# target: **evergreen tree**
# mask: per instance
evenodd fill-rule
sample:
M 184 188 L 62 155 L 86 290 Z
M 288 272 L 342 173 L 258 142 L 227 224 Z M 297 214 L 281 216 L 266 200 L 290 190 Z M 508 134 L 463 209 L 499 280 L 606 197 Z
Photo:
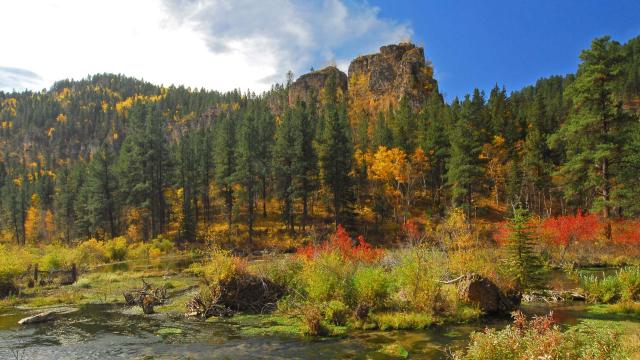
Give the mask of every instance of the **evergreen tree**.
M 216 182 L 224 199 L 226 217 L 228 226 L 231 227 L 233 218 L 234 192 L 234 188 L 235 180 L 234 175 L 236 171 L 236 115 L 228 114 L 221 119 L 216 128 L 215 143 L 214 151 L 215 175 Z
M 296 163 L 298 159 L 298 149 L 295 147 L 298 140 L 296 137 L 301 133 L 297 127 L 300 123 L 294 120 L 294 116 L 300 116 L 298 109 L 287 108 L 284 114 L 281 122 L 276 131 L 276 139 L 274 149 L 274 172 L 275 186 L 278 198 L 282 201 L 282 211 L 283 219 L 291 233 L 294 229 L 294 204 L 295 190 L 294 179 L 296 179 L 298 167 Z
M 105 145 L 95 154 L 88 167 L 86 184 L 88 195 L 86 207 L 91 220 L 92 228 L 92 233 L 99 228 L 105 229 L 112 238 L 117 235 L 117 217 L 116 210 L 119 206 L 116 202 L 117 181 L 113 170 L 114 162 L 114 158 L 110 148 Z
M 256 141 L 255 136 L 258 132 L 258 124 L 259 110 L 254 106 L 245 111 L 238 134 L 237 159 L 237 163 L 234 176 L 236 180 L 243 188 L 246 201 L 247 215 L 248 237 L 250 244 L 253 240 L 253 231 L 255 212 L 255 200 L 259 178 L 261 165 L 258 152 L 260 149 Z
M 479 189 L 483 173 L 479 158 L 481 147 L 480 143 L 477 139 L 477 134 L 473 128 L 474 106 L 467 94 L 461 106 L 456 98 L 452 106 L 453 121 L 452 126 L 449 131 L 449 137 L 451 145 L 450 158 L 447 169 L 447 183 L 450 187 L 451 195 L 453 206 L 462 206 L 466 208 L 469 215 L 473 204 L 473 196 Z
M 509 271 L 516 283 L 516 288 L 521 291 L 528 289 L 540 287 L 543 282 L 544 275 L 542 263 L 539 256 L 535 253 L 535 247 L 537 240 L 535 237 L 533 228 L 529 225 L 529 216 L 527 212 L 520 208 L 515 208 L 513 218 L 509 220 L 508 224 L 510 235 L 508 241 L 508 258 L 507 263 Z
M 599 198 L 594 204 L 596 208 L 601 208 L 603 218 L 609 218 L 611 206 L 616 205 L 615 195 L 620 185 L 616 180 L 619 169 L 616 165 L 621 157 L 623 135 L 628 129 L 628 117 L 624 114 L 621 101 L 616 94 L 616 87 L 620 77 L 622 61 L 620 44 L 605 37 L 593 40 L 591 48 L 582 52 L 580 65 L 575 82 L 567 90 L 574 102 L 574 112 L 550 140 L 550 144 L 557 146 L 561 144 L 565 145 L 567 160 L 560 167 L 556 175 L 562 179 L 565 195 L 569 200 L 597 194 Z M 610 227 L 606 233 L 610 236 Z
M 335 75 L 329 78 L 325 87 L 325 102 L 323 110 L 324 122 L 324 131 L 322 136 L 319 154 L 320 165 L 323 183 L 331 197 L 331 206 L 336 226 L 347 220 L 350 205 L 353 201 L 352 184 L 350 173 L 352 169 L 353 149 L 351 138 L 351 131 L 347 115 L 345 101 L 338 101 Z

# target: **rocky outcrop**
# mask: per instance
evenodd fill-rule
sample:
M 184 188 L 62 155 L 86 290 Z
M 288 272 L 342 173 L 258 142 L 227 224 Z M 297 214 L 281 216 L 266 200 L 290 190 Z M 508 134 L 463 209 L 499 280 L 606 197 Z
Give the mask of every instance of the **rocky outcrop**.
M 437 90 L 437 85 L 433 77 L 433 67 L 425 61 L 423 48 L 410 43 L 382 46 L 379 53 L 357 57 L 350 64 L 348 74 L 349 110 L 352 119 L 359 112 L 364 111 L 370 115 L 375 115 L 379 112 L 388 110 L 398 104 L 404 96 L 415 111 L 421 107 L 432 92 Z
M 296 81 L 292 83 L 289 89 L 289 105 L 293 105 L 298 101 L 302 101 L 309 104 L 313 95 L 317 97 L 317 104 L 321 103 L 322 90 L 331 76 L 335 76 L 337 88 L 339 92 L 344 93 L 347 91 L 347 75 L 332 65 L 323 69 L 302 75 Z

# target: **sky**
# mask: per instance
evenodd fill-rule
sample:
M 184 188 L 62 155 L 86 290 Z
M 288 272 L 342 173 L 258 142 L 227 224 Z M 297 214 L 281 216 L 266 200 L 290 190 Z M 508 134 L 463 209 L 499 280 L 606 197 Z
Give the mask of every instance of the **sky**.
M 575 72 L 580 50 L 588 47 L 594 36 L 610 35 L 621 43 L 640 34 L 640 1 L 634 0 L 513 0 L 509 1 L 441 0 L 406 1 L 402 0 L 255 0 L 1 0 L 0 5 L 0 31 L 3 35 L 0 50 L 0 91 L 50 88 L 54 81 L 69 78 L 79 79 L 95 73 L 120 73 L 164 85 L 181 85 L 225 91 L 233 89 L 264 91 L 276 82 L 283 82 L 289 69 L 296 75 L 334 64 L 346 72 L 350 60 L 359 55 L 376 52 L 383 44 L 411 40 L 424 47 L 426 56 L 433 64 L 440 89 L 449 100 L 456 96 L 462 96 L 477 87 L 486 91 L 497 84 L 511 91 L 533 83 L 540 77 Z

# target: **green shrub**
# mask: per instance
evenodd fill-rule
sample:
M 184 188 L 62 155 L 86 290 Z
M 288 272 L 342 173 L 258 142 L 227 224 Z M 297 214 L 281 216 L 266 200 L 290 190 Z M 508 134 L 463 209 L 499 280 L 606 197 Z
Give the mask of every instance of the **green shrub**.
M 105 245 L 109 258 L 113 261 L 122 261 L 126 259 L 128 252 L 127 239 L 121 235 L 120 237 L 116 237 L 107 241 Z
M 389 274 L 385 272 L 383 268 L 374 266 L 364 266 L 362 267 L 358 267 L 353 276 L 353 298 L 354 306 L 365 305 L 371 308 L 378 308 L 383 307 L 389 296 L 390 282 Z
M 199 270 L 201 274 L 210 285 L 213 285 L 226 280 L 230 279 L 239 272 L 245 270 L 245 263 L 240 259 L 231 255 L 229 251 L 215 247 L 210 252 L 209 259 L 203 264 Z
M 328 302 L 325 308 L 324 315 L 324 320 L 334 325 L 341 326 L 346 324 L 350 312 L 349 307 L 342 302 L 338 300 L 333 300 Z
M 351 290 L 351 281 L 352 265 L 344 261 L 340 255 L 334 252 L 321 253 L 312 260 L 306 261 L 301 274 L 304 290 L 310 302 L 318 304 L 334 300 L 339 300 L 345 302 Z
M 640 300 L 640 266 L 633 266 L 622 269 L 618 271 L 617 276 L 620 280 L 621 294 L 621 299 L 627 301 Z
M 152 242 L 152 246 L 157 249 L 163 254 L 168 254 L 174 251 L 175 247 L 173 241 L 160 235 L 155 239 Z
M 269 279 L 275 283 L 286 288 L 291 289 L 300 290 L 301 286 L 300 281 L 300 274 L 304 265 L 302 260 L 299 257 L 289 256 L 278 257 L 259 262 L 253 266 L 256 273 L 264 277 Z
M 109 259 L 109 254 L 106 248 L 104 243 L 93 238 L 87 240 L 82 242 L 77 246 L 76 251 L 76 262 L 86 264 L 97 264 L 107 262 Z
M 44 255 L 40 258 L 39 262 L 39 266 L 40 270 L 50 271 L 51 270 L 56 270 L 70 267 L 77 257 L 76 253 L 73 250 L 61 245 L 49 245 L 44 248 Z
M 528 320 L 520 314 L 515 316 L 514 324 L 502 330 L 488 329 L 483 332 L 475 332 L 471 334 L 471 341 L 466 351 L 456 353 L 453 359 L 464 360 L 509 360 L 532 359 L 581 360 L 590 360 L 594 359 L 605 360 L 623 359 L 628 358 L 619 334 L 613 331 L 605 329 L 597 329 L 581 326 L 573 328 L 565 332 L 561 332 L 559 327 L 554 324 L 550 317 L 539 317 Z
M 401 307 L 428 313 L 432 312 L 437 304 L 437 299 L 441 284 L 439 283 L 445 271 L 445 259 L 443 254 L 436 250 L 420 246 L 406 250 L 399 254 L 399 261 L 392 271 L 392 277 L 394 280 L 397 291 L 395 298 L 397 304 Z
M 616 275 L 607 276 L 599 278 L 594 275 L 584 275 L 580 277 L 581 286 L 586 293 L 588 300 L 593 302 L 610 303 L 620 300 L 621 286 L 620 278 Z
M 27 264 L 30 259 L 25 252 L 20 249 L 9 249 L 0 243 L 0 245 L 0 265 L 0 298 L 4 297 L 17 291 L 17 287 L 15 282 L 15 278 L 27 270 Z

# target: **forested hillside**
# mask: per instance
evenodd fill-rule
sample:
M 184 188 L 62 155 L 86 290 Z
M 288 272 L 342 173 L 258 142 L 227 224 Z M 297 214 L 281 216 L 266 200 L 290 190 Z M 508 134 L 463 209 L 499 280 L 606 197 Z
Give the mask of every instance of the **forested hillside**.
M 101 74 L 77 81 L 64 79 L 43 92 L 0 93 L 0 164 L 2 239 L 20 244 L 77 241 L 89 238 L 105 239 L 123 235 L 133 242 L 165 236 L 182 245 L 199 241 L 235 242 L 251 247 L 274 245 L 283 237 L 301 239 L 315 236 L 321 225 L 342 224 L 381 243 L 396 240 L 407 223 L 437 224 L 454 208 L 460 208 L 470 221 L 497 223 L 519 206 L 543 217 L 587 211 L 600 214 L 605 221 L 636 217 L 640 209 L 640 37 L 621 44 L 606 37 L 597 39 L 580 55 L 581 63 L 575 74 L 540 79 L 535 84 L 511 93 L 497 85 L 488 95 L 479 90 L 446 104 L 431 78 L 432 66 L 420 58 L 398 64 L 420 64 L 426 90 L 410 81 L 394 82 L 416 96 L 376 93 L 369 76 L 350 77 L 347 89 L 335 74 L 322 79 L 319 91 L 290 97 L 293 79 L 261 95 L 236 91 L 227 93 L 178 87 L 162 87 L 121 75 Z M 366 106 L 374 95 L 387 106 Z M 411 74 L 413 67 L 397 69 L 396 74 Z M 612 237 L 610 225 L 605 236 Z

